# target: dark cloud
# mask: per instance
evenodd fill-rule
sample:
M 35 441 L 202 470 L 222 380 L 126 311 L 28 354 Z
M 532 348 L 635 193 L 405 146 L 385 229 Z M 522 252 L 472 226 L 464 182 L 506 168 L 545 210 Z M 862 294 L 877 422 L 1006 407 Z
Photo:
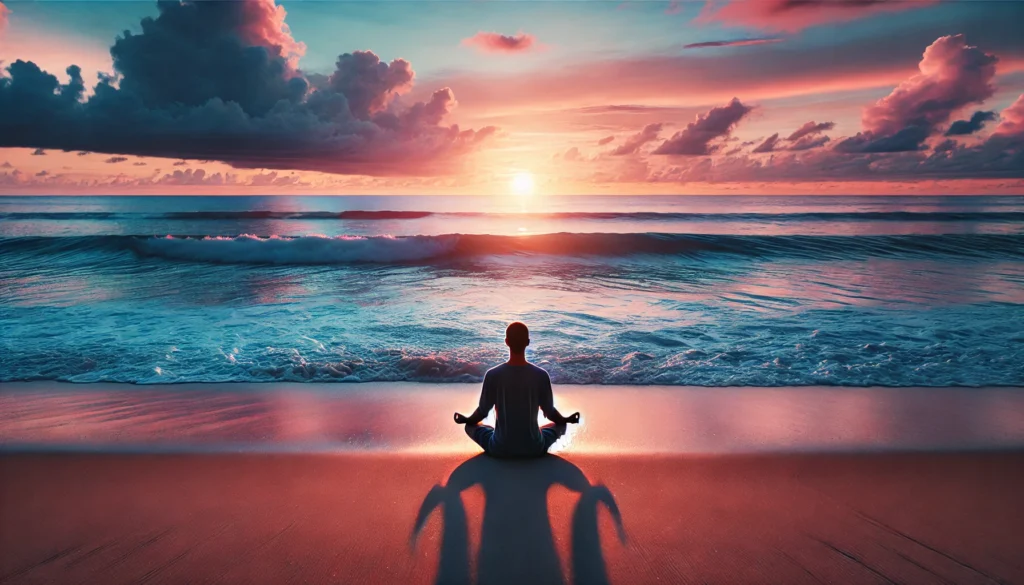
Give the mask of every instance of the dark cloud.
M 621 156 L 635 154 L 644 145 L 658 139 L 659 134 L 665 125 L 661 123 L 647 124 L 640 132 L 628 138 L 619 146 L 612 150 L 610 154 L 614 156 Z
M 763 142 L 753 149 L 752 153 L 768 153 L 773 151 L 779 141 L 779 134 L 775 133 L 767 138 Z
M 41 170 L 34 175 L 37 177 L 45 177 L 49 175 L 49 172 L 46 170 Z
M 44 149 L 40 148 L 36 148 L 31 154 L 34 156 L 46 156 L 47 154 Z
M 885 136 L 876 136 L 869 132 L 859 133 L 852 137 L 842 139 L 834 147 L 837 151 L 851 153 L 892 153 L 922 150 L 926 148 L 923 143 L 930 133 L 930 128 L 919 126 L 909 126 L 898 131 L 894 134 Z
M 299 169 L 348 174 L 386 175 L 435 174 L 452 171 L 462 155 L 477 149 L 496 129 L 466 130 L 440 123 L 457 102 L 448 88 L 433 93 L 428 101 L 402 105 L 398 97 L 410 89 L 414 75 L 410 63 L 400 59 L 385 63 L 368 50 L 341 55 L 325 86 L 314 90 L 294 65 L 302 46 L 292 40 L 283 21 L 284 11 L 268 0 L 256 2 L 160 2 L 158 17 L 143 19 L 140 35 L 127 32 L 111 48 L 117 79 L 102 78 L 88 100 L 79 67 L 68 67 L 69 83 L 63 84 L 31 62 L 15 61 L 0 80 L 0 145 L 90 151 L 112 154 L 219 160 L 240 168 Z
M 115 156 L 107 159 L 104 162 L 108 164 L 116 164 L 127 161 L 129 158 L 122 156 Z
M 969 135 L 982 129 L 986 122 L 994 120 L 996 116 L 995 112 L 989 111 L 976 111 L 969 120 L 960 120 L 954 121 L 946 132 L 945 136 Z
M 188 163 L 188 161 L 180 160 L 182 161 L 178 161 L 174 162 L 172 166 L 186 166 Z
M 504 35 L 493 32 L 480 32 L 471 37 L 462 40 L 462 45 L 474 47 L 483 52 L 506 53 L 514 53 L 527 51 L 534 47 L 536 40 L 535 36 L 521 32 L 515 35 Z
M 0 164 L 0 168 L 3 168 L 8 169 L 13 168 L 13 166 L 9 161 L 5 161 L 1 166 Z
M 814 120 L 806 123 L 789 135 L 786 139 L 788 141 L 796 141 L 806 136 L 817 134 L 833 129 L 835 125 L 834 122 L 815 123 Z
M 805 135 L 790 144 L 786 150 L 797 151 L 807 150 L 823 146 L 830 141 L 830 137 L 823 135 Z
M 608 144 L 615 140 L 615 136 L 608 136 L 599 140 L 597 143 L 599 146 L 603 146 Z
M 781 38 L 767 37 L 765 38 L 755 38 L 700 42 L 684 45 L 682 49 L 691 49 L 704 48 L 723 47 L 746 46 L 770 44 L 780 42 L 785 40 Z
M 145 162 L 139 161 L 133 163 L 133 166 L 147 166 L 147 163 Z
M 728 105 L 713 108 L 704 114 L 698 115 L 695 121 L 690 123 L 683 129 L 664 142 L 655 150 L 653 154 L 676 155 L 707 155 L 717 150 L 718 146 L 710 143 L 719 138 L 727 137 L 737 123 L 754 108 L 745 105 L 738 99 L 734 97 Z
M 79 151 L 78 153 L 77 151 L 77 156 L 86 156 L 90 154 L 90 152 L 86 151 Z

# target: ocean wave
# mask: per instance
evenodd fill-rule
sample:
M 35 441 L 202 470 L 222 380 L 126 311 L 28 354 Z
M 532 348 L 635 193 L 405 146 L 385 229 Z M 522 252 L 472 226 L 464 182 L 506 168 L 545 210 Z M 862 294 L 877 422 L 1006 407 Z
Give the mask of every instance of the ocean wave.
M 1024 222 L 1024 211 L 913 211 L 734 213 L 668 212 L 559 212 L 537 213 L 439 212 L 425 211 L 379 210 L 313 211 L 249 210 L 245 211 L 192 211 L 157 213 L 75 212 L 16 212 L 0 213 L 0 220 L 44 220 L 59 221 L 92 220 L 159 219 L 172 220 L 336 220 L 369 221 L 410 220 L 437 217 L 489 218 L 611 221 L 685 221 L 720 222 L 751 222 L 756 223 L 818 221 L 853 222 Z
M 823 261 L 880 257 L 897 258 L 945 258 L 950 257 L 1019 259 L 1024 257 L 1024 235 L 980 234 L 850 236 L 754 235 L 690 235 L 647 233 L 558 233 L 524 236 L 474 235 L 452 234 L 436 236 L 337 236 L 258 237 L 246 234 L 235 236 L 97 236 L 0 238 L 0 251 L 5 255 L 89 254 L 98 251 L 131 252 L 142 257 L 181 261 L 228 264 L 314 265 L 336 265 L 356 263 L 420 263 L 494 256 L 623 257 L 638 255 L 670 256 L 680 258 L 702 258 L 710 255 L 766 259 L 796 258 Z
M 947 347 L 928 346 L 902 347 L 897 343 L 865 344 L 853 340 L 843 345 L 766 343 L 748 350 L 735 346 L 680 349 L 646 347 L 644 352 L 622 347 L 582 355 L 564 347 L 565 355 L 536 356 L 533 361 L 548 370 L 555 384 L 604 384 L 694 386 L 885 386 L 889 387 L 952 386 L 1019 386 L 1023 381 L 1019 370 L 1011 366 L 1020 359 L 1020 346 L 1003 339 L 1003 345 L 971 349 L 967 341 Z M 396 349 L 371 352 L 361 356 L 342 357 L 266 349 L 228 353 L 205 348 L 193 350 L 194 356 L 177 354 L 161 359 L 127 348 L 121 352 L 93 353 L 88 357 L 69 350 L 59 363 L 20 351 L 0 357 L 0 383 L 49 380 L 79 383 L 112 382 L 141 384 L 164 383 L 275 382 L 346 383 L 384 382 L 479 383 L 488 369 L 497 361 L 483 350 L 418 354 Z

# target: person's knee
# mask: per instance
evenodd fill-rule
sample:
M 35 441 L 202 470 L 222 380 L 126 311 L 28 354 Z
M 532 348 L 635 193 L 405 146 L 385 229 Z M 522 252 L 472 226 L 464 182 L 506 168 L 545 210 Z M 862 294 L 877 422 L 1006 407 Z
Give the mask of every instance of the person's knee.
M 467 423 L 464 427 L 465 433 L 471 438 L 475 439 L 475 435 L 476 431 L 480 428 L 480 424 L 471 425 Z

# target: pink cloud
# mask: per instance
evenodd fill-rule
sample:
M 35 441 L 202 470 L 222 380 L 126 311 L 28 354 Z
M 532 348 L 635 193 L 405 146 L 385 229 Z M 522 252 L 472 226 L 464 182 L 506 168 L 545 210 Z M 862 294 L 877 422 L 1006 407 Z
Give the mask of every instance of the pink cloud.
M 0 34 L 2 34 L 7 24 L 10 11 L 1 1 L 0 3 Z
M 829 136 L 821 135 L 806 135 L 793 142 L 789 145 L 788 150 L 795 151 L 809 150 L 823 146 L 831 140 Z
M 644 145 L 658 139 L 659 134 L 663 128 L 663 123 L 647 124 L 641 131 L 625 140 L 623 144 L 614 149 L 610 154 L 614 156 L 622 156 L 634 154 Z
M 833 129 L 835 125 L 834 122 L 815 123 L 813 120 L 804 124 L 785 139 L 788 141 L 796 141 L 806 136 L 817 134 Z
M 603 146 L 608 144 L 615 140 L 615 136 L 608 136 L 606 137 L 602 138 L 596 143 L 600 146 Z
M 238 26 L 238 33 L 244 42 L 251 45 L 277 48 L 293 69 L 297 67 L 299 58 L 305 54 L 306 48 L 304 43 L 296 41 L 292 36 L 289 26 L 285 23 L 286 13 L 285 9 L 281 6 L 276 5 L 275 0 L 256 0 L 244 2 L 241 12 L 242 21 Z
M 795 32 L 818 25 L 854 20 L 878 13 L 904 10 L 928 5 L 935 0 L 757 0 L 753 1 L 727 0 L 725 4 L 713 0 L 709 0 L 696 20 L 700 23 L 719 22 L 729 25 L 785 32 Z
M 967 45 L 963 35 L 953 35 L 939 38 L 925 50 L 919 66 L 919 73 L 902 83 L 889 94 L 864 112 L 862 122 L 866 131 L 879 135 L 892 135 L 910 126 L 922 126 L 930 129 L 949 120 L 954 112 L 969 104 L 979 103 L 992 96 L 994 92 L 992 81 L 996 73 L 997 58 L 976 47 Z
M 231 174 L 214 173 L 208 176 L 204 169 L 187 169 L 183 171 L 177 169 L 170 174 L 166 174 L 162 177 L 154 182 L 163 185 L 188 185 L 192 186 L 199 185 L 223 185 L 227 183 L 235 182 L 236 177 Z
M 666 141 L 654 151 L 654 154 L 677 155 L 707 155 L 717 150 L 719 146 L 710 143 L 716 139 L 727 137 L 738 122 L 754 109 L 744 104 L 734 97 L 728 105 L 713 108 L 707 112 L 698 116 L 682 130 Z
M 462 41 L 463 45 L 475 48 L 483 52 L 500 53 L 514 53 L 527 51 L 534 47 L 536 40 L 534 35 L 521 32 L 513 36 L 505 35 L 494 32 L 478 32 L 477 34 Z
M 1024 93 L 1015 100 L 1015 102 L 1001 112 L 1000 116 L 1001 120 L 999 125 L 995 129 L 994 134 L 1002 136 L 1011 136 L 1024 138 Z

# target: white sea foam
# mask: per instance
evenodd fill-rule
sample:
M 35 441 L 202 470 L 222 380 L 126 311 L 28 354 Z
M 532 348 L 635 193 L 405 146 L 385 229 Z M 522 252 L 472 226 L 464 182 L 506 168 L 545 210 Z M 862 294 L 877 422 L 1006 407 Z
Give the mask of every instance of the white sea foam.
M 409 237 L 397 238 L 386 236 L 360 237 L 345 236 L 331 237 L 316 235 L 297 237 L 273 237 L 263 238 L 248 233 L 235 237 L 210 236 L 202 238 L 182 238 L 169 236 L 162 238 L 141 239 L 136 244 L 136 249 L 141 254 L 181 260 L 224 263 L 251 263 L 288 265 L 315 264 L 331 264 L 361 262 L 396 262 L 420 260 L 441 256 L 451 251 L 458 242 L 458 237 Z

